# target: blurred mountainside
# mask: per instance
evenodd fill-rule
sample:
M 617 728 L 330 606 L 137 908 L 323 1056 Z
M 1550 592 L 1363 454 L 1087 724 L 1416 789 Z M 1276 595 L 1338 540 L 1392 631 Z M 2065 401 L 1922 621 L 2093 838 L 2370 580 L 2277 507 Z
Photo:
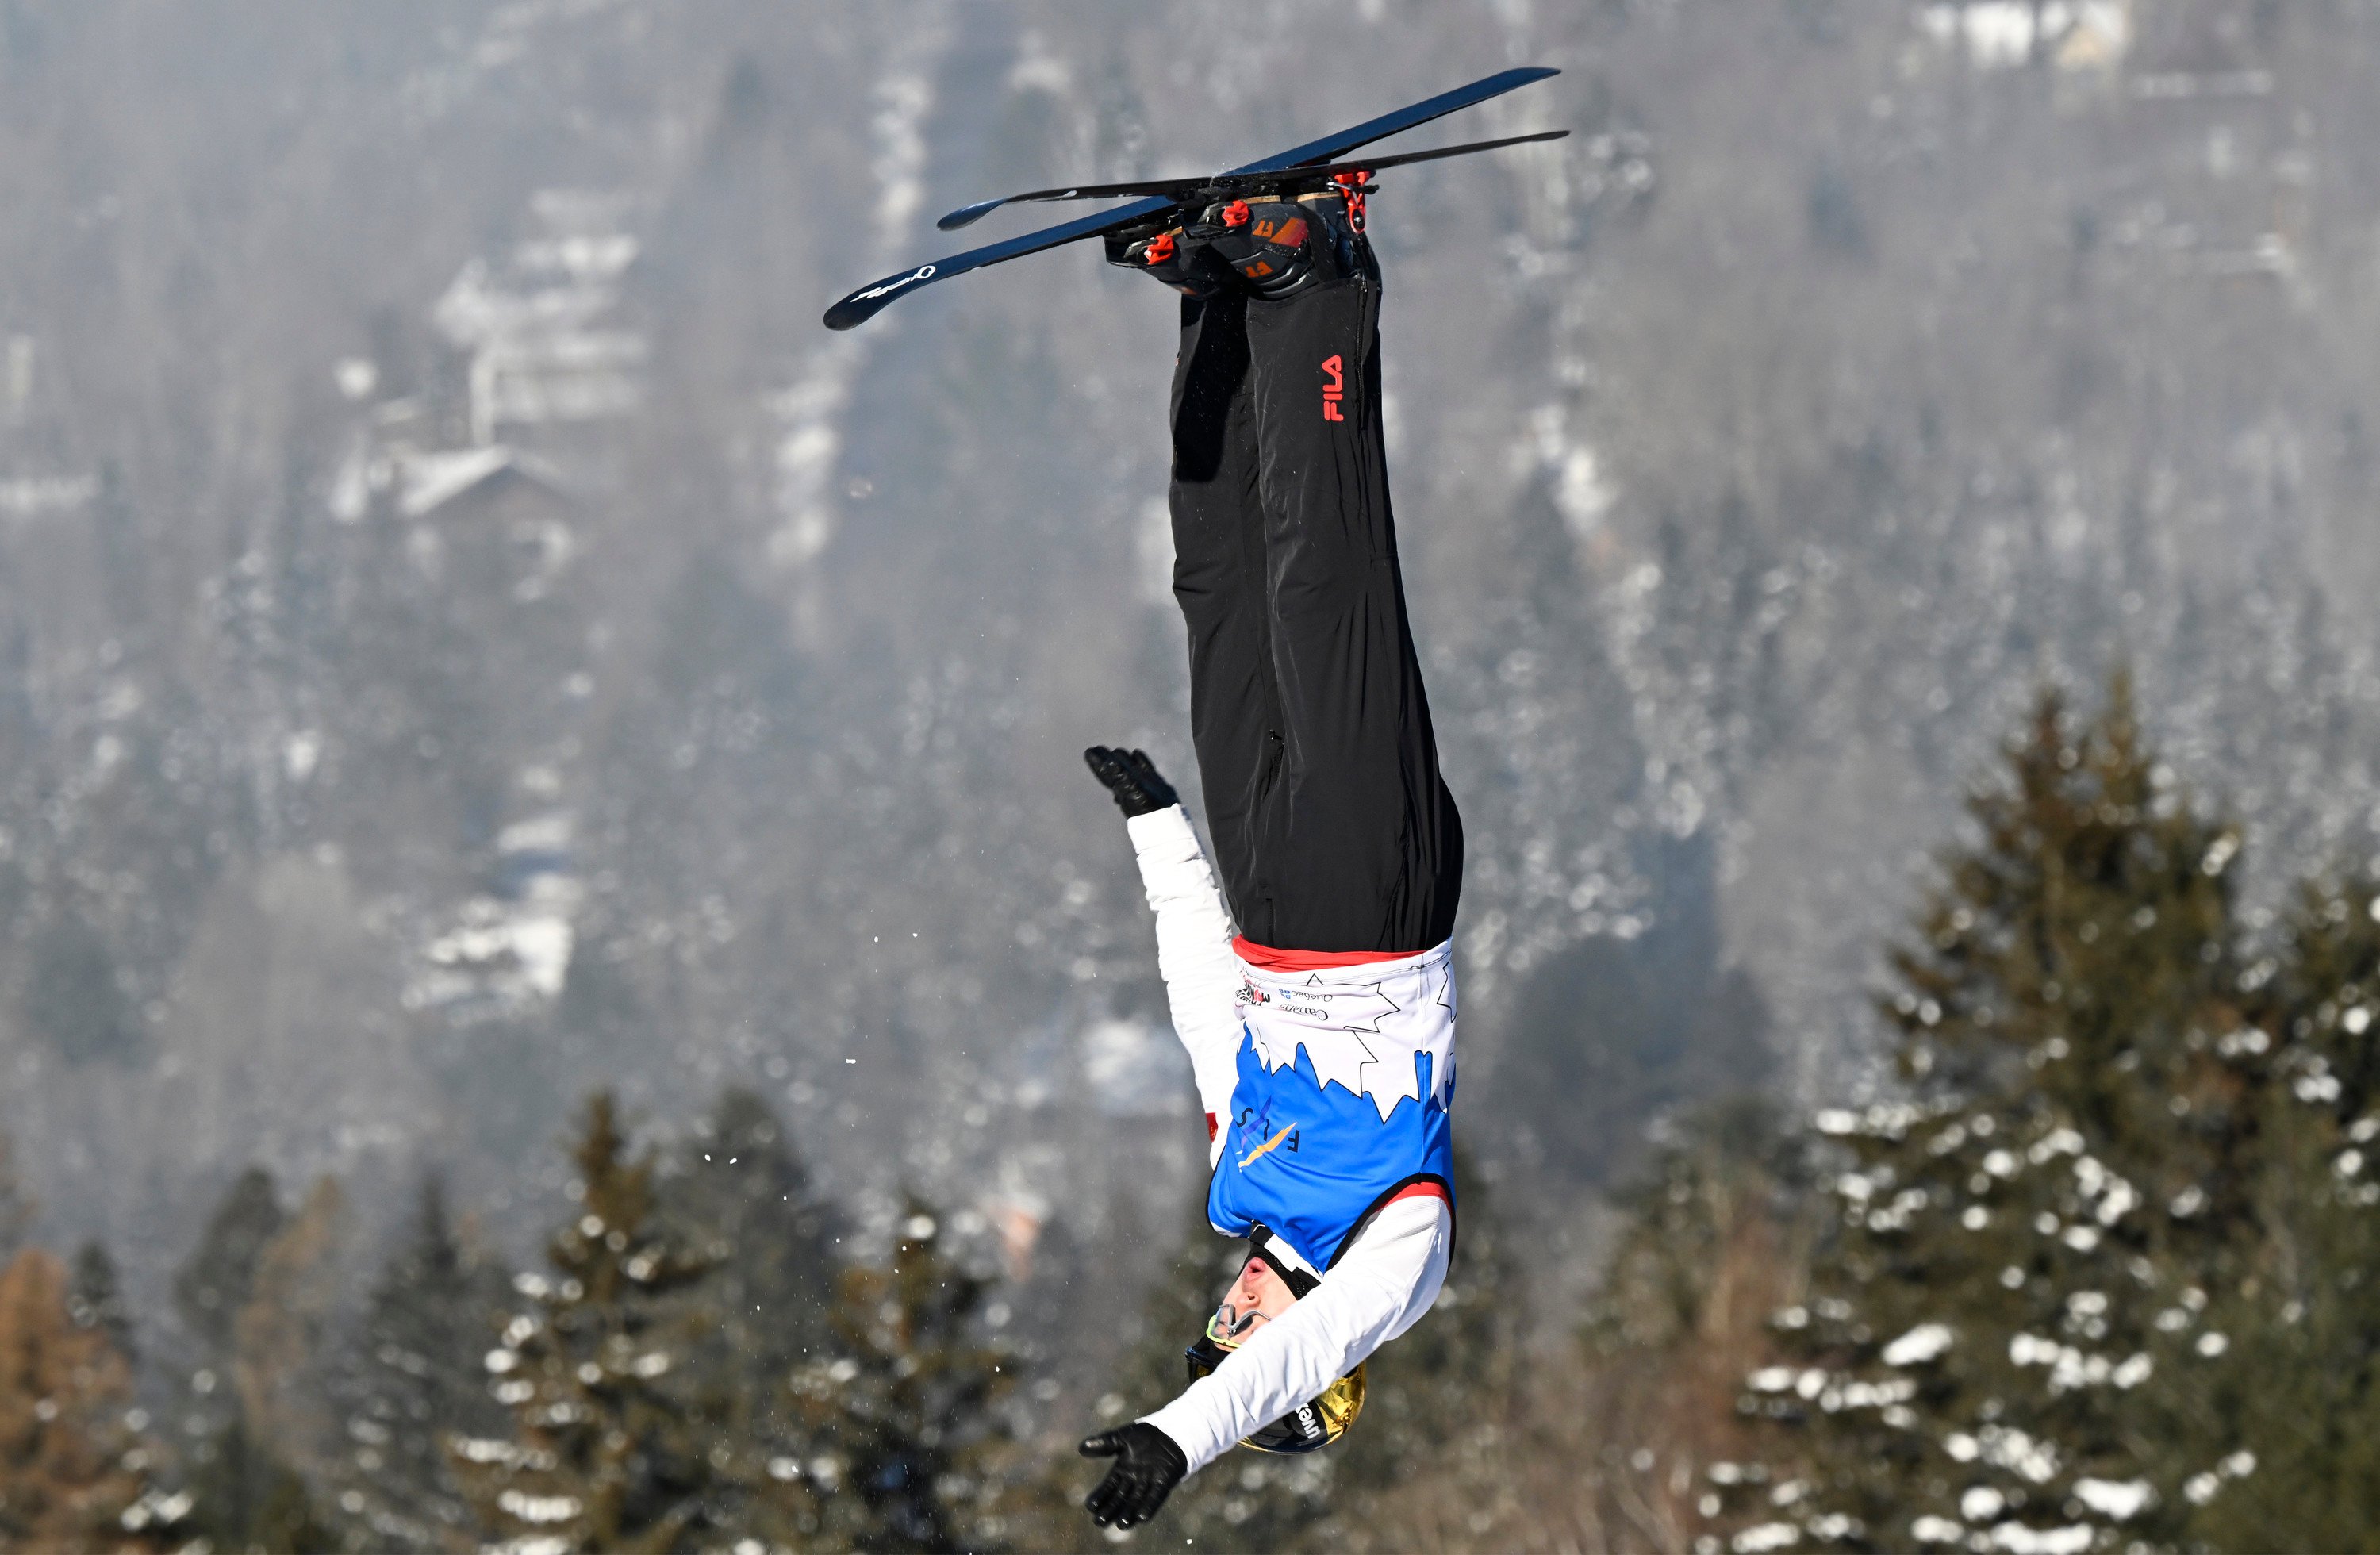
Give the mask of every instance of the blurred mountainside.
M 726 1081 L 760 1087 L 861 1226 L 881 1238 L 913 1184 L 997 1228 L 1012 1258 L 1125 1248 L 1155 1269 L 1199 1146 L 1123 833 L 1075 753 L 1093 741 L 1140 743 L 1194 789 L 1162 503 L 1172 302 L 1081 247 L 965 277 L 835 336 L 817 315 L 850 286 L 956 248 L 931 216 L 1001 189 L 1223 166 L 1521 61 L 1567 73 L 1411 140 L 1415 145 L 1568 126 L 1571 140 L 1381 179 L 1391 450 L 1417 633 L 1474 855 L 1463 918 L 1468 1136 L 1486 1161 L 1543 1189 L 1604 1182 L 1664 1106 L 1755 1082 L 1795 1101 L 1867 1061 L 1876 945 L 1906 914 L 1912 865 L 2044 677 L 2092 682 L 2127 658 L 2163 747 L 2245 816 L 2263 882 L 2369 852 L 2380 706 L 2373 620 L 2380 256 L 2380 15 L 2358 1 L 1382 1 L 1233 8 L 940 0 L 867 7 L 721 0 L 336 0 L 309 5 L 0 4 L 0 1121 L 50 1219 L 124 1248 L 128 1283 L 154 1296 L 189 1224 L 249 1163 L 346 1176 L 360 1212 L 385 1219 L 431 1161 L 500 1226 L 560 1200 L 553 1141 L 586 1089 L 614 1083 L 633 1112 L 688 1117 Z

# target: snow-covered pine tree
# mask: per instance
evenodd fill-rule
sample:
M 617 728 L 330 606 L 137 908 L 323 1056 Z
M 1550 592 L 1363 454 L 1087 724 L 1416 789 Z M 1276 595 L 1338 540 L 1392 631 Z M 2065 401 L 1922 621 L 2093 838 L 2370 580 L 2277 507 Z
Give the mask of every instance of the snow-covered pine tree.
M 37 1555 L 124 1555 L 177 1545 L 171 1534 L 189 1510 L 187 1499 L 161 1492 L 150 1482 L 158 1453 L 137 1429 L 128 1365 L 97 1322 L 79 1322 L 69 1308 L 69 1272 L 55 1257 L 35 1246 L 20 1251 L 0 1272 L 0 1548 Z
M 188 1456 L 184 1491 L 193 1502 L 187 1528 L 209 1548 L 238 1549 L 245 1555 L 327 1555 L 340 1548 L 338 1537 L 322 1522 L 304 1480 L 279 1458 L 243 1411 L 237 1410 L 204 1440 L 202 1452 Z
M 1770 1478 L 1754 1449 L 1751 1426 L 1730 1414 L 1745 1369 L 1767 1354 L 1767 1315 L 1804 1296 L 1808 1241 L 1803 1150 L 1781 1134 L 1779 1120 L 1756 1099 L 1738 1097 L 1663 1123 L 1643 1172 L 1613 1197 L 1618 1217 L 1600 1286 L 1590 1298 L 1581 1335 L 1586 1364 L 1584 1393 L 1561 1412 L 1585 1427 L 1572 1444 L 1582 1453 L 1602 1448 L 1604 1472 L 1592 1496 L 1594 1518 L 1607 1525 L 1636 1529 L 1657 1548 L 1685 1548 L 1716 1499 L 1761 1493 Z
M 504 1428 L 505 1412 L 489 1397 L 483 1364 L 500 1313 L 512 1296 L 500 1270 L 475 1249 L 453 1221 L 442 1180 L 432 1174 L 422 1183 L 414 1215 L 376 1280 L 335 1389 L 348 1442 L 339 1500 L 362 1549 L 460 1550 L 475 1549 L 468 1512 L 444 1448 L 448 1434 L 489 1438 Z
M 841 1265 L 834 1246 L 840 1219 L 813 1184 L 781 1121 L 753 1091 L 732 1087 L 680 1150 L 673 1172 L 659 1184 L 662 1212 L 680 1238 L 713 1266 L 701 1287 L 702 1300 L 717 1320 L 703 1341 L 700 1363 L 745 1378 L 783 1379 L 825 1342 Z M 759 1411 L 748 1428 L 765 1433 L 786 1427 L 782 1389 L 749 1387 L 741 1389 Z
M 773 1483 L 734 1475 L 739 1445 L 721 1427 L 726 1408 L 678 1372 L 708 1318 L 687 1296 L 711 1265 L 662 1233 L 655 1215 L 653 1159 L 632 1156 L 609 1093 L 592 1097 L 574 1155 L 577 1212 L 549 1242 L 550 1275 L 522 1274 L 515 1287 L 527 1299 L 484 1359 L 496 1399 L 512 1411 L 513 1439 L 455 1437 L 449 1448 L 467 1497 L 483 1525 L 508 1540 L 499 1549 L 667 1555 L 710 1548 L 724 1529 L 749 1527 L 758 1515 L 743 1503 L 750 1488 Z M 802 1494 L 790 1481 L 776 1492 L 789 1502 Z M 789 1538 L 763 1538 L 762 1549 L 790 1548 Z
M 249 1416 L 242 1376 L 240 1329 L 255 1297 L 271 1251 L 291 1223 L 270 1172 L 251 1166 L 228 1189 L 174 1283 L 174 1300 L 190 1352 L 172 1379 L 174 1418 L 181 1423 L 185 1488 L 196 1502 L 188 1517 L 192 1531 L 220 1548 L 260 1550 L 269 1555 L 299 1555 L 336 1548 L 316 1516 L 305 1484 L 274 1452 L 267 1433 Z
M 2254 1382 L 2236 1331 L 2258 1305 L 2272 1038 L 2248 1002 L 2273 967 L 2241 964 L 2231 905 L 2237 832 L 2198 812 L 2143 739 L 2121 676 L 2102 716 L 2082 729 L 2048 695 L 2009 757 L 2009 784 L 1973 796 L 1973 840 L 1949 856 L 1913 939 L 1891 956 L 1899 987 L 1886 998 L 1902 1089 L 1895 1098 L 1818 1115 L 1843 1167 L 1826 1186 L 1836 1214 L 1814 1257 L 1811 1297 L 1776 1318 L 1783 1358 L 1752 1374 L 1741 1407 L 1793 1428 L 1779 1453 L 1807 1455 L 1797 1476 L 1765 1489 L 1731 1541 L 1746 1551 L 1812 1537 L 1873 1548 L 1956 1547 L 2071 1555 L 2095 1548 L 2176 1547 L 2194 1538 L 2207 1503 L 2259 1463 L 2240 1409 Z
M 2225 1440 L 2202 1441 L 2186 1493 L 2206 1498 L 2191 1528 L 2213 1549 L 2292 1549 L 2380 1552 L 2380 883 L 2366 875 L 2308 884 L 2297 896 L 2271 960 L 2249 968 L 2268 994 L 2259 1025 L 2278 1037 L 2261 1086 L 2264 1156 L 2254 1197 L 2267 1244 L 2249 1293 L 2233 1296 L 2226 1321 L 2246 1386 L 2237 1399 L 2241 1439 L 2256 1457 L 2255 1472 L 2242 1478 L 2227 1472 Z
M 67 1300 L 69 1315 L 79 1328 L 101 1330 L 128 1364 L 137 1367 L 140 1357 L 130 1312 L 122 1294 L 116 1264 L 103 1244 L 93 1239 L 80 1245 L 71 1262 Z
M 677 1385 L 702 1398 L 714 1440 L 708 1459 L 723 1489 L 713 1498 L 711 1515 L 721 1549 L 747 1539 L 763 1549 L 816 1549 L 830 1525 L 802 1469 L 831 1450 L 794 1405 L 788 1381 L 801 1367 L 830 1351 L 831 1314 L 841 1265 L 834 1246 L 838 1215 L 815 1190 L 780 1121 L 757 1094 L 732 1087 L 678 1150 L 673 1171 L 656 1184 L 661 1217 L 669 1233 L 705 1263 L 704 1277 L 666 1300 L 678 1306 L 687 1345 Z
M 1007 1482 L 1001 1427 L 992 1405 L 1015 1379 L 1016 1367 L 1004 1351 L 982 1339 L 979 1309 L 989 1287 L 946 1250 L 939 1215 L 913 1195 L 905 1201 L 889 1265 L 850 1267 L 842 1274 L 828 1353 L 815 1355 L 793 1373 L 794 1406 L 820 1452 L 797 1470 L 820 1494 L 821 1547 L 937 1552 L 997 1549 L 1012 1536 L 1005 1500 L 1030 1498 L 1032 1489 Z
M 318 1178 L 297 1212 L 260 1256 L 249 1298 L 235 1322 L 234 1379 L 242 1413 L 255 1440 L 304 1485 L 324 1482 L 334 1475 L 340 1460 L 336 1442 L 339 1433 L 329 1384 L 330 1339 L 340 1284 L 339 1260 L 345 1222 L 345 1196 L 334 1177 Z
M 237 1316 L 249 1299 L 262 1252 L 285 1226 L 287 1217 L 271 1172 L 251 1166 L 235 1181 L 205 1226 L 199 1243 L 173 1283 L 176 1310 L 200 1352 L 202 1364 L 229 1363 Z M 195 1388 L 200 1397 L 212 1396 L 228 1379 L 212 1378 Z

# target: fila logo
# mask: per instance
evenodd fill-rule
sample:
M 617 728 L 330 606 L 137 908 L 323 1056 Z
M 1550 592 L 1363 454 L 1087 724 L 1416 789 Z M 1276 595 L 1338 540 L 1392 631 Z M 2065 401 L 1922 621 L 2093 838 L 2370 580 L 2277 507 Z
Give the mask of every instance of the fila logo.
M 1343 396 L 1343 377 L 1341 355 L 1334 354 L 1323 359 L 1320 366 L 1326 379 L 1322 392 L 1324 419 L 1334 422 L 1344 421 L 1340 407 Z

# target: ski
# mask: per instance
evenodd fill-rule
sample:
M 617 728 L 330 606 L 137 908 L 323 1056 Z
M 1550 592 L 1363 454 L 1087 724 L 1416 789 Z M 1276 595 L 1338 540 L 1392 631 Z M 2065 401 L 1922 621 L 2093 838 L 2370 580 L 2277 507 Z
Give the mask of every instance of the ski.
M 892 273 L 847 295 L 827 310 L 822 322 L 832 331 L 852 329 L 902 297 L 937 282 L 1038 251 L 1155 220 L 1181 204 L 1177 197 L 1163 194 Z M 1550 67 L 1511 68 L 1326 137 L 1227 171 L 1217 178 L 1276 173 L 1334 162 L 1358 148 L 1560 73 Z M 1020 197 L 1009 196 L 966 207 L 943 218 L 944 229 L 965 225 Z M 1449 148 L 1436 154 L 1450 155 L 1475 148 Z M 1193 180 L 1193 190 L 1217 179 Z M 1366 168 L 1382 165 L 1376 162 L 1352 165 Z
M 1509 147 L 1565 138 L 1571 132 L 1561 128 L 1425 151 L 1318 165 L 1303 164 L 1292 168 L 1251 173 L 1220 174 L 1198 177 L 1034 190 L 963 208 L 938 220 L 937 226 L 945 231 L 967 225 L 1003 204 L 1162 195 L 1180 203 L 1263 190 L 1273 194 L 1293 194 L 1325 186 L 1341 173 L 1378 170 Z

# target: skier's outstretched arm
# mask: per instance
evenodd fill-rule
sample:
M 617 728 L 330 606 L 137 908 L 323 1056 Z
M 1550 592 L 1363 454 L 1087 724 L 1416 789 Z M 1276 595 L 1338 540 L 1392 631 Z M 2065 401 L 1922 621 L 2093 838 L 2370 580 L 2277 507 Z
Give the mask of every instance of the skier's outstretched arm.
M 1198 1096 L 1208 1120 L 1211 1151 L 1220 1147 L 1215 1121 L 1227 1114 L 1236 1075 L 1235 1055 L 1244 1033 L 1234 1000 L 1241 976 L 1232 946 L 1234 929 L 1204 852 L 1177 796 L 1143 752 L 1090 747 L 1085 759 L 1123 809 L 1148 904 L 1155 915 L 1160 966 L 1175 1029 L 1192 1060 Z
M 1143 1418 L 1179 1446 L 1192 1473 L 1225 1453 L 1236 1441 L 1304 1405 L 1420 1319 L 1436 1300 L 1448 1270 L 1453 1221 L 1442 1198 L 1414 1197 L 1386 1205 L 1319 1284 L 1278 1318 L 1263 1325 L 1213 1372 L 1195 1382 L 1172 1403 Z

